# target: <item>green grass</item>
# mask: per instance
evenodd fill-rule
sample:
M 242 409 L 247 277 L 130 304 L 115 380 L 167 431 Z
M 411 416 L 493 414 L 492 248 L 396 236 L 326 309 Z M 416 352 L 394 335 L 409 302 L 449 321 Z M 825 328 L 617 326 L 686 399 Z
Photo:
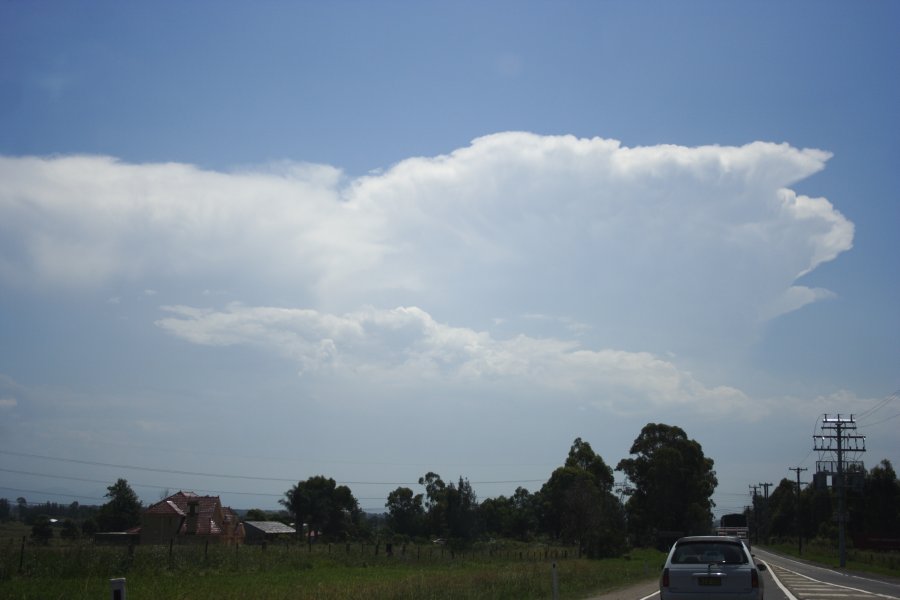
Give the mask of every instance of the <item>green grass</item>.
M 880 552 L 847 548 L 845 570 L 877 574 L 900 578 L 900 552 Z M 802 556 L 798 551 L 797 543 L 783 543 L 771 544 L 764 547 L 781 553 L 817 563 L 828 567 L 835 568 L 839 567 L 839 554 L 836 544 L 829 541 L 813 540 L 809 542 L 804 541 Z
M 295 599 L 339 600 L 363 597 L 381 599 L 459 599 L 482 598 L 521 600 L 551 597 L 552 565 L 556 564 L 561 598 L 579 598 L 654 578 L 664 555 L 654 550 L 638 550 L 623 558 L 600 560 L 577 559 L 573 550 L 535 545 L 488 546 L 451 557 L 449 551 L 431 546 L 409 547 L 404 555 L 397 550 L 392 558 L 374 552 L 374 546 L 342 546 L 314 548 L 311 553 L 306 547 L 286 546 L 228 548 L 193 546 L 175 546 L 170 556 L 168 546 L 137 546 L 131 554 L 127 548 L 96 546 L 87 543 L 41 547 L 29 544 L 23 555 L 20 544 L 4 542 L 0 549 L 0 598 L 42 598 L 91 599 L 109 596 L 109 578 L 126 576 L 129 600 L 165 598 L 222 599 L 290 598 Z

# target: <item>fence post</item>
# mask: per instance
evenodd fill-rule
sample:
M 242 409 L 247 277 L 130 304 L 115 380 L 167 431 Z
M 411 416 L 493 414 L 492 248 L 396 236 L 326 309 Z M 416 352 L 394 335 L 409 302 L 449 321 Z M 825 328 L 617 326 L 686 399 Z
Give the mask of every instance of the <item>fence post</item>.
M 111 600 L 126 600 L 126 578 L 115 578 L 116 579 L 110 579 Z
M 21 573 L 23 570 L 24 556 L 26 540 L 26 536 L 22 536 L 21 548 L 20 551 L 19 572 Z

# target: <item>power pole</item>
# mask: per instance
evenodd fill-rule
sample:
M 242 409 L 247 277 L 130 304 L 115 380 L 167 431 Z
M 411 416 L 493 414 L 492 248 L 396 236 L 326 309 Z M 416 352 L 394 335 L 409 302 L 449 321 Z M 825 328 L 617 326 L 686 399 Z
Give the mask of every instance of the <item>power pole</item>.
M 805 468 L 795 467 L 787 469 L 790 470 L 795 471 L 797 479 L 797 490 L 795 516 L 796 527 L 798 538 L 798 554 L 802 556 L 802 534 L 800 522 L 800 493 L 801 489 L 800 472 L 808 470 Z
M 768 522 L 768 493 L 769 487 L 774 485 L 771 483 L 759 483 L 758 486 L 764 488 L 764 500 L 761 512 L 762 516 L 761 520 L 766 521 L 765 541 L 768 541 L 768 533 L 770 528 L 770 524 Z
M 836 455 L 836 461 L 817 461 L 817 473 L 832 474 L 832 486 L 837 489 L 838 499 L 839 551 L 840 567 L 846 567 L 846 522 L 848 518 L 846 511 L 846 467 L 851 466 L 854 473 L 865 470 L 860 461 L 850 461 L 848 465 L 844 455 L 849 452 L 857 453 L 865 452 L 865 436 L 849 433 L 856 430 L 856 423 L 852 414 L 848 417 L 839 415 L 830 417 L 825 413 L 822 423 L 820 435 L 814 436 L 814 450 L 829 453 Z
M 754 543 L 758 545 L 759 539 L 758 508 L 758 504 L 757 500 L 758 496 L 758 485 L 749 485 L 748 483 L 748 488 L 753 490 L 752 496 L 753 516 L 753 529 L 755 533 L 754 539 Z

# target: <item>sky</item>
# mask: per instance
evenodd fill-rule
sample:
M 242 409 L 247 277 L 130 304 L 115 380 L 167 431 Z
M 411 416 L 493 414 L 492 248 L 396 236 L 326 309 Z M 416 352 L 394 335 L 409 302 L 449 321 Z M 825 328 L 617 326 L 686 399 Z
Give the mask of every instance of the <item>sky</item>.
M 900 4 L 887 1 L 487 2 L 7 2 L 0 3 L 0 497 L 97 505 L 114 480 L 125 477 L 146 505 L 180 489 L 218 495 L 231 507 L 274 509 L 291 485 L 318 474 L 348 485 L 367 511 L 381 512 L 388 492 L 433 471 L 449 482 L 467 477 L 479 499 L 540 488 L 580 436 L 614 469 L 648 422 L 680 426 L 716 462 L 716 516 L 749 505 L 750 486 L 794 477 L 791 467 L 816 468 L 813 440 L 824 414 L 855 415 L 867 468 L 885 459 L 900 465 L 900 282 L 897 271 L 900 174 Z

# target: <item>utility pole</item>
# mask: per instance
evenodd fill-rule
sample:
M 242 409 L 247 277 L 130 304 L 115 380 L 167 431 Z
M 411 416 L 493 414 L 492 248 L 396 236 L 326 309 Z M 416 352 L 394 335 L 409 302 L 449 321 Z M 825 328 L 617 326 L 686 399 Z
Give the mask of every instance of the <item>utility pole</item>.
M 767 525 L 765 535 L 765 541 L 769 540 L 768 539 L 768 534 L 770 527 L 768 521 L 768 493 L 769 487 L 774 485 L 771 483 L 759 483 L 758 486 L 764 488 L 764 501 L 762 507 L 761 514 L 762 512 L 761 522 L 765 521 Z M 759 533 L 757 533 L 757 538 L 759 537 Z
M 825 413 L 822 423 L 820 435 L 814 437 L 814 451 L 833 453 L 836 457 L 836 461 L 817 461 L 817 472 L 821 473 L 832 474 L 832 486 L 837 489 L 838 499 L 839 551 L 840 567 L 846 567 L 846 522 L 848 518 L 846 510 L 846 484 L 845 475 L 847 464 L 844 454 L 848 452 L 865 452 L 865 436 L 849 433 L 856 430 L 856 423 L 852 414 L 848 417 L 839 415 L 830 417 Z M 853 472 L 864 471 L 861 461 L 850 461 L 853 468 Z
M 748 488 L 753 490 L 752 496 L 753 516 L 753 527 L 755 534 L 754 538 L 754 543 L 758 545 L 759 539 L 758 508 L 758 504 L 757 500 L 758 496 L 758 485 L 749 485 L 748 483 Z
M 797 479 L 797 491 L 795 515 L 796 519 L 796 527 L 798 538 L 798 554 L 802 556 L 802 534 L 800 522 L 800 493 L 801 489 L 800 472 L 808 470 L 805 468 L 796 467 L 787 469 L 790 470 L 795 471 Z

